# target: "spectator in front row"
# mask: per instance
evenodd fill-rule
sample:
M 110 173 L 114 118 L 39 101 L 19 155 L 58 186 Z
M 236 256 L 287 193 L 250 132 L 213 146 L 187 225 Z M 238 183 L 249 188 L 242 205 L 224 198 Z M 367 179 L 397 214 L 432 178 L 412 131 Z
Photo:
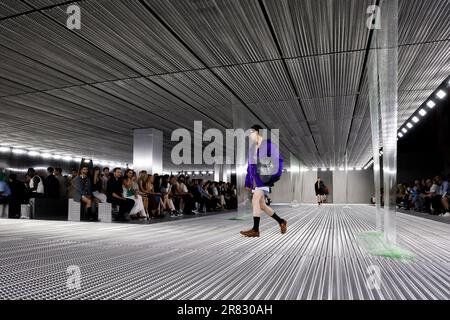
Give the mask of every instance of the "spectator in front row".
M 127 221 L 125 214 L 129 213 L 133 208 L 136 202 L 132 199 L 128 199 L 124 196 L 123 192 L 122 179 L 122 172 L 120 168 L 115 168 L 113 172 L 113 177 L 108 180 L 107 189 L 107 200 L 108 202 L 119 206 L 119 210 L 118 221 Z
M 101 179 L 102 181 L 102 191 L 103 189 L 106 193 L 107 188 L 107 184 L 109 179 L 110 179 L 110 171 L 109 167 L 105 167 L 104 169 L 103 167 L 103 174 Z
M 431 198 L 431 202 L 432 204 L 433 210 L 432 214 L 437 215 L 438 215 L 441 209 L 442 202 L 441 187 L 442 179 L 440 176 L 436 176 L 433 181 L 433 184 L 430 190 L 433 194 Z
M 106 203 L 107 202 L 107 198 L 106 193 L 103 188 L 103 186 L 100 168 L 98 167 L 94 167 L 91 181 L 92 189 L 92 193 L 96 200 L 97 200 L 102 203 Z
M 149 213 L 153 213 L 155 217 L 161 217 L 161 193 L 155 189 L 155 178 L 156 174 L 154 175 L 153 175 L 149 174 L 147 180 L 147 187 L 146 187 L 148 198 L 148 207 Z
M 205 187 L 203 180 L 200 180 L 198 183 L 196 193 L 196 201 L 200 204 L 199 213 L 204 213 L 204 208 L 206 205 L 206 210 L 209 211 L 211 210 L 211 206 L 210 203 L 211 197 L 204 187 Z
M 161 203 L 162 209 L 169 212 L 173 216 L 178 215 L 178 213 L 175 209 L 173 202 L 170 196 L 171 188 L 171 186 L 169 182 L 169 177 L 168 175 L 164 175 L 161 180 L 160 191 L 162 195 L 161 198 Z
M 177 189 L 177 193 L 181 199 L 180 204 L 180 210 L 185 214 L 189 215 L 193 214 L 194 206 L 194 198 L 192 194 L 193 193 L 190 193 L 186 184 L 187 183 L 186 179 L 184 175 L 180 175 L 178 179 Z
M 149 191 L 147 187 L 148 175 L 147 171 L 143 170 L 139 172 L 139 177 L 138 182 L 139 192 L 141 193 L 143 201 L 144 207 L 148 217 L 150 216 L 148 207 L 149 205 L 149 198 L 148 200 L 149 194 L 148 196 Z
M 144 206 L 142 197 L 139 193 L 139 192 L 134 189 L 133 184 L 132 178 L 131 178 L 127 176 L 123 178 L 123 196 L 128 199 L 130 199 L 134 201 L 134 205 L 130 211 L 129 214 L 131 219 L 147 218 L 147 215 Z
M 449 204 L 450 190 L 449 186 L 449 182 L 450 174 L 446 179 L 441 178 L 443 177 L 439 177 L 440 187 L 441 204 L 442 206 L 443 212 L 440 216 L 450 216 Z
M 414 182 L 414 186 L 412 189 L 412 204 L 414 208 L 415 211 L 422 211 L 423 205 L 423 198 L 421 197 L 422 191 L 423 193 L 423 188 L 419 180 L 417 180 Z
M 91 182 L 88 176 L 89 170 L 88 166 L 83 165 L 80 170 L 80 175 L 75 178 L 73 184 L 74 182 L 74 188 L 75 192 L 74 199 L 75 202 L 82 202 L 84 205 L 87 219 L 90 221 L 98 220 L 94 215 L 92 207 L 93 203 L 92 186 Z
M 443 212 L 442 216 L 447 217 L 449 217 L 450 215 L 450 195 L 449 190 L 444 196 L 443 194 L 442 201 L 442 205 L 444 210 L 444 214 Z

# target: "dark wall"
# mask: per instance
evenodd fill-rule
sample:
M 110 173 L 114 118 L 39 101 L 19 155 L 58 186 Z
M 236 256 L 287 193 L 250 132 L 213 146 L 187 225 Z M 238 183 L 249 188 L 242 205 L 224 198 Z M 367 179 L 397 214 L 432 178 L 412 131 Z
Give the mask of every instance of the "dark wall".
M 403 138 L 399 139 L 398 148 L 398 181 L 401 183 L 409 182 L 419 178 L 424 178 L 433 177 L 439 174 L 446 174 L 450 173 L 450 98 L 446 97 L 444 101 L 437 101 L 437 106 L 432 110 L 428 110 L 428 114 Z

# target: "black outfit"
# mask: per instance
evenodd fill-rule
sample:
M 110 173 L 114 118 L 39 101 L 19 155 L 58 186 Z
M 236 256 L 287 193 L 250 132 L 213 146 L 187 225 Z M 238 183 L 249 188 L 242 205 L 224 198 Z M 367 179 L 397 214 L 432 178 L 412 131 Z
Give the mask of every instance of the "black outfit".
M 226 193 L 225 199 L 226 203 L 228 209 L 237 209 L 238 204 L 237 202 L 237 198 L 234 194 L 233 189 L 231 189 L 231 188 L 227 190 Z
M 424 197 L 424 201 L 423 210 L 427 213 L 431 213 L 431 209 L 432 199 L 429 197 Z M 425 186 L 422 191 L 422 194 L 425 195 L 430 191 L 430 187 L 426 186 Z
M 316 182 L 315 185 L 315 190 L 316 196 L 321 195 L 325 195 L 325 186 L 323 182 L 324 181 L 320 181 L 320 185 L 319 182 Z
M 50 175 L 44 179 L 43 184 L 44 182 L 44 194 L 46 198 L 59 198 L 59 182 L 57 178 L 52 174 Z
M 108 180 L 107 187 L 107 200 L 108 202 L 119 206 L 119 220 L 125 220 L 125 214 L 130 212 L 134 206 L 135 201 L 131 199 L 120 199 L 113 197 L 113 193 L 120 196 L 124 196 L 123 195 L 122 179 L 118 179 L 114 177 Z
M 94 179 L 93 176 L 91 180 L 92 192 L 103 192 L 103 186 L 101 177 L 99 177 L 97 183 L 94 183 Z
M 9 186 L 11 191 L 11 196 L 9 206 L 9 213 L 8 217 L 11 218 L 20 218 L 21 214 L 21 205 L 24 201 L 25 197 L 25 184 L 22 182 L 15 180 L 11 181 L 13 182 L 9 182 Z
M 193 214 L 192 210 L 194 209 L 194 201 L 193 197 L 189 194 L 184 194 L 180 197 L 182 197 L 184 205 L 183 212 L 183 214 L 187 214 L 188 215 Z

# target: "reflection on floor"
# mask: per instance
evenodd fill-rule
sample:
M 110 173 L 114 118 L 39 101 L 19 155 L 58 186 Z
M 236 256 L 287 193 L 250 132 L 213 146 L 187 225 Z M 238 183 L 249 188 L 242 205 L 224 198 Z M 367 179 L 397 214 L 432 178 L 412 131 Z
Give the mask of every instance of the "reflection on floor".
M 398 227 L 399 245 L 415 253 L 414 261 L 403 261 L 371 256 L 358 246 L 355 239 L 357 233 L 374 229 L 374 208 L 367 206 L 354 206 L 349 210 L 335 204 L 319 207 L 301 206 L 297 208 L 278 207 L 278 215 L 289 219 L 288 233 L 283 236 L 272 219 L 263 216 L 261 223 L 261 238 L 245 239 L 238 233 L 252 224 L 250 215 L 242 221 L 229 220 L 235 213 L 229 213 L 171 222 L 146 225 L 82 223 L 46 221 L 0 220 L 0 299 L 450 299 L 450 225 L 398 213 Z M 380 270 L 380 282 L 373 275 L 374 270 Z M 81 272 L 79 286 L 76 281 L 77 269 Z

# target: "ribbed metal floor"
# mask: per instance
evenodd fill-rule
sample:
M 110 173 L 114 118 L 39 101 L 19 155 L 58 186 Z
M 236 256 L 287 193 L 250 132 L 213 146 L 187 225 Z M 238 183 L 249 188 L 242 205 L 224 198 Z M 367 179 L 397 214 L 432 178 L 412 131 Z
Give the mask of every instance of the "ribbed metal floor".
M 288 235 L 279 235 L 279 229 L 272 219 L 263 216 L 261 224 L 262 238 L 249 240 L 240 236 L 239 231 L 251 225 L 251 217 L 243 221 L 229 221 L 234 214 L 225 214 L 150 225 L 107 224 L 42 221 L 0 220 L 0 299 L 450 299 L 450 225 L 401 214 L 398 218 L 399 244 L 416 255 L 415 261 L 408 262 L 369 256 L 356 243 L 355 234 L 374 229 L 374 208 L 367 206 L 353 206 L 351 210 L 334 205 L 320 207 L 304 206 L 297 208 L 278 207 L 279 215 L 288 219 Z M 81 271 L 81 289 L 67 289 L 67 267 L 78 264 Z M 369 276 L 368 269 L 371 264 L 381 269 L 381 290 L 370 290 L 367 285 Z

